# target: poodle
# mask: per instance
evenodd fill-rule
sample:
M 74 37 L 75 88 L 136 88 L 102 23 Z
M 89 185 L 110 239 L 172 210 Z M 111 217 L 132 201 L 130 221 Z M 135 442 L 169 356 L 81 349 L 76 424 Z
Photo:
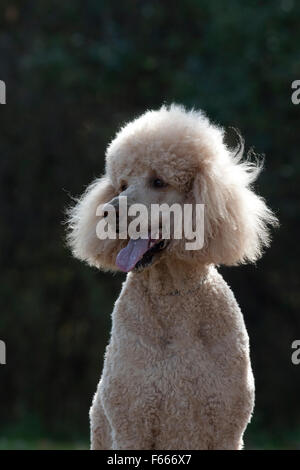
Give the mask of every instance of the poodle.
M 249 355 L 249 341 L 242 314 L 231 290 L 217 270 L 218 265 L 233 265 L 256 261 L 270 241 L 270 228 L 278 220 L 262 199 L 253 190 L 252 185 L 261 168 L 259 164 L 243 159 L 243 139 L 238 152 L 225 145 L 223 129 L 211 123 L 204 113 L 173 104 L 153 111 L 148 111 L 122 128 L 106 150 L 106 174 L 92 183 L 70 211 L 68 241 L 75 257 L 104 270 L 120 270 L 128 273 L 112 314 L 112 331 L 105 355 L 103 371 L 90 411 L 91 449 L 148 450 L 242 449 L 243 434 L 252 414 L 254 403 L 254 383 Z M 116 238 L 99 239 L 96 225 L 108 215 L 108 207 L 118 208 L 121 197 L 126 196 L 129 207 L 138 202 L 148 207 L 152 204 L 204 204 L 202 249 L 187 251 L 184 238 L 156 239 L 135 239 L 117 237 L 119 224 L 115 225 Z

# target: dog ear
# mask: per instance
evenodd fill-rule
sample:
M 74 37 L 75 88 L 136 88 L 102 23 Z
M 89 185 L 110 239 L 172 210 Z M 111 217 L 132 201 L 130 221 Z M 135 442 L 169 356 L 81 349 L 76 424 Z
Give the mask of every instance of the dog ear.
M 74 256 L 79 259 L 85 261 L 89 264 L 95 266 L 105 269 L 115 269 L 115 259 L 117 252 L 116 240 L 105 239 L 101 240 L 97 237 L 96 228 L 100 218 L 96 213 L 99 206 L 108 202 L 116 195 L 116 191 L 108 179 L 104 176 L 91 184 L 84 193 L 77 201 L 76 205 L 68 211 L 68 221 L 67 219 L 68 228 L 67 241 L 72 250 Z
M 266 205 L 265 201 L 251 189 L 251 185 L 261 170 L 259 165 L 247 162 L 241 162 L 229 154 L 218 166 L 218 162 L 209 165 L 195 176 L 193 187 L 194 202 L 204 204 L 204 245 L 201 255 L 207 262 L 216 264 L 235 265 L 240 263 L 255 262 L 262 254 L 264 247 L 268 246 L 270 241 L 269 226 L 277 224 L 277 220 L 273 213 Z

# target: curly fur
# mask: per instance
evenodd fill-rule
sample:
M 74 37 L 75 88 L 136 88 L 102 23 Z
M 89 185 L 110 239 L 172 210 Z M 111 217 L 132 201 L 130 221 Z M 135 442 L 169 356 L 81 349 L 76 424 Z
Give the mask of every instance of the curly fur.
M 203 249 L 196 251 L 187 251 L 183 240 L 172 240 L 168 247 L 157 257 L 151 266 L 138 273 L 129 273 L 113 312 L 112 336 L 106 351 L 103 373 L 90 410 L 92 449 L 240 449 L 245 428 L 251 416 L 254 402 L 254 385 L 249 356 L 249 343 L 241 312 L 230 289 L 217 271 L 216 264 L 232 265 L 256 261 L 269 243 L 269 225 L 276 225 L 276 218 L 260 196 L 254 192 L 252 186 L 261 168 L 258 164 L 243 159 L 243 147 L 237 152 L 225 146 L 223 129 L 212 124 L 202 112 L 187 111 L 181 106 L 173 105 L 154 111 L 149 111 L 122 128 L 108 147 L 106 157 L 106 174 L 89 187 L 69 214 L 69 243 L 76 257 L 102 269 L 116 270 L 116 255 L 127 240 L 98 240 L 95 229 L 100 217 L 96 215 L 96 207 L 119 197 L 122 182 L 127 181 L 131 186 L 131 202 L 185 202 L 205 204 L 205 232 Z M 155 194 L 147 187 L 147 177 L 151 174 L 159 175 L 171 188 Z

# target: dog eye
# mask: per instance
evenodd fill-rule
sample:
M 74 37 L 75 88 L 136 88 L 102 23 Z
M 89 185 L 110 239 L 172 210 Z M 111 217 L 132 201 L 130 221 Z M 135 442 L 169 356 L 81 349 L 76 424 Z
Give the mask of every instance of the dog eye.
M 152 180 L 152 183 L 151 181 L 153 187 L 158 188 L 162 188 L 167 186 L 167 182 L 166 184 L 162 179 L 158 178 L 156 178 Z
M 127 184 L 126 183 L 122 183 L 121 188 L 121 192 L 125 191 L 127 188 Z

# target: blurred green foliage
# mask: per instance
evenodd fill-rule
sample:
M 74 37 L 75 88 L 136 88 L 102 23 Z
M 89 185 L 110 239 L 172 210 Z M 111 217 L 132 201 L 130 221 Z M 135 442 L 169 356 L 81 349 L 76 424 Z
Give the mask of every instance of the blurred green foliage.
M 7 343 L 7 365 L 0 367 L 0 435 L 32 439 L 38 436 L 55 436 L 59 439 L 88 440 L 88 409 L 100 374 L 104 349 L 109 337 L 110 313 L 124 277 L 100 273 L 73 260 L 64 242 L 64 210 L 92 179 L 103 172 L 105 147 L 119 126 L 146 109 L 173 102 L 204 109 L 211 118 L 228 128 L 232 126 L 239 128 L 249 146 L 266 155 L 266 169 L 256 186 L 280 218 L 281 228 L 275 234 L 272 246 L 257 266 L 221 269 L 233 288 L 244 313 L 251 341 L 252 357 L 257 389 L 257 399 L 254 420 L 248 431 L 252 441 L 263 432 L 273 435 L 296 428 L 300 421 L 300 368 L 291 364 L 291 342 L 300 337 L 300 301 L 298 265 L 300 139 L 299 124 L 300 108 L 291 103 L 291 82 L 299 78 L 300 31 L 299 26 L 300 4 L 294 0 L 276 0 L 269 2 L 254 0 L 220 2 L 216 0 L 175 2 L 125 0 L 121 2 L 104 0 L 40 1 L 2 0 L 0 7 L 0 78 L 7 84 L 7 104 L 0 108 L 1 245 L 0 336 Z

